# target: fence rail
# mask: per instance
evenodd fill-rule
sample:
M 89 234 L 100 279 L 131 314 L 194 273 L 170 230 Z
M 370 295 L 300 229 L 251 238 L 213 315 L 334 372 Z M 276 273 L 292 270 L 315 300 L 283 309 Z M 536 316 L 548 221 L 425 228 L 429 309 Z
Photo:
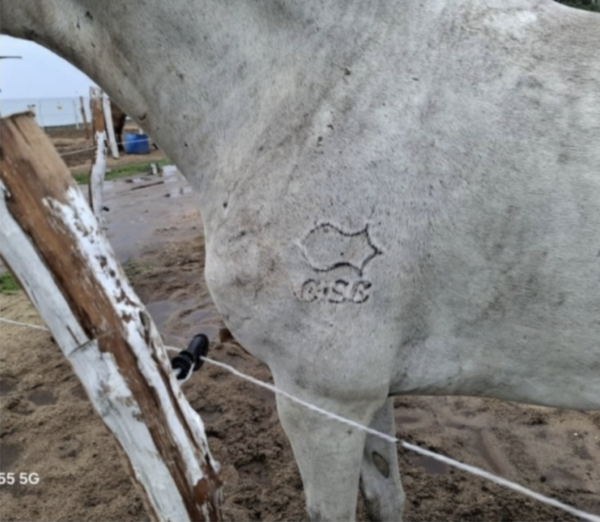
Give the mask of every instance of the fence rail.
M 8 116 L 15 113 L 30 111 L 34 113 L 39 126 L 46 128 L 51 127 L 69 127 L 82 128 L 84 123 L 82 113 L 80 97 L 66 97 L 64 98 L 42 98 L 4 99 L 0 100 L 0 110 L 3 116 Z M 83 106 L 88 122 L 91 118 L 89 106 L 89 97 L 83 97 Z

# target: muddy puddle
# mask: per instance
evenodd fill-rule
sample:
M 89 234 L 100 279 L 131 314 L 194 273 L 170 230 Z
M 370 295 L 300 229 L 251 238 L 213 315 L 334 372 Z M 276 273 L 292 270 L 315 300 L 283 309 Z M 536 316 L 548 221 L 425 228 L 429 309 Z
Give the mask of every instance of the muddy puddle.
M 104 214 L 106 233 L 121 263 L 127 263 L 147 249 L 165 242 L 164 232 L 169 231 L 169 235 L 178 239 L 190 238 L 198 234 L 201 230 L 200 214 L 196 207 L 191 187 L 177 170 L 167 169 L 163 175 L 159 176 L 148 174 L 106 182 L 104 186 L 104 204 L 109 210 Z M 174 198 L 178 199 L 177 207 L 169 201 Z M 181 208 L 187 209 L 182 213 Z

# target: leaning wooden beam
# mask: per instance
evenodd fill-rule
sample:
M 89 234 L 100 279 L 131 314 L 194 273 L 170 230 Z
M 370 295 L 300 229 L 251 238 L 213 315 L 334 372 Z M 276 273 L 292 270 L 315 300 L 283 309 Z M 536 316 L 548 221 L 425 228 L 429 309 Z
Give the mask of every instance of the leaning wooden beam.
M 88 192 L 89 196 L 89 203 L 96 217 L 102 225 L 104 222 L 102 213 L 103 211 L 103 201 L 102 194 L 107 162 L 106 131 L 103 113 L 102 91 L 98 88 L 92 87 L 90 90 L 90 107 L 92 118 L 92 128 L 95 146 L 93 160 L 89 178 Z
M 30 113 L 4 118 L 0 129 L 0 255 L 16 276 L 36 307 L 81 381 L 95 409 L 112 432 L 128 460 L 128 471 L 139 489 L 151 519 L 162 521 L 187 521 L 220 520 L 221 483 L 218 474 L 218 464 L 210 454 L 201 420 L 185 399 L 173 375 L 161 339 L 153 322 L 128 282 L 86 201 L 73 181 L 67 168 Z

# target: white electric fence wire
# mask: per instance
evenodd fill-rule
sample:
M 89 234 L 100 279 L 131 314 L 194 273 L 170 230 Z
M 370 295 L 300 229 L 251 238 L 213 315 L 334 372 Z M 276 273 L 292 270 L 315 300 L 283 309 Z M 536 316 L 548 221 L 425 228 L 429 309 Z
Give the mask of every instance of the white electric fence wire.
M 491 481 L 497 484 L 530 497 L 543 503 L 557 508 L 589 522 L 600 522 L 600 517 L 580 510 L 549 497 L 545 496 L 511 481 L 495 475 L 477 467 L 465 464 L 445 456 L 435 453 L 373 429 L 351 420 L 318 407 L 286 392 L 270 384 L 243 373 L 229 365 L 206 357 L 200 357 L 203 361 L 223 369 L 249 382 L 283 396 L 294 402 L 329 418 L 378 437 L 392 443 L 399 443 L 404 448 L 469 473 Z M 49 331 L 48 329 L 38 326 L 14 321 L 0 317 L 0 321 L 21 326 Z M 172 351 L 181 351 L 176 347 L 164 347 Z
M 95 150 L 95 147 L 89 147 L 91 148 L 80 149 L 63 153 L 59 154 L 60 157 L 63 157 L 80 153 L 84 152 L 91 151 Z
M 77 154 L 84 152 L 92 151 L 96 149 L 96 147 L 88 147 L 90 148 L 79 149 L 62 153 L 59 153 L 59 156 L 62 157 Z M 123 145 L 127 142 L 124 141 L 120 141 L 122 142 L 117 142 L 116 145 Z
M 228 365 L 202 356 L 204 361 L 224 369 L 239 377 L 287 398 L 311 410 L 319 413 L 331 419 L 335 420 L 383 439 L 389 442 L 401 444 L 404 448 L 429 457 L 464 471 L 486 479 L 528 496 L 548 505 L 552 506 L 591 522 L 600 522 L 600 517 L 577 509 L 573 507 L 524 487 L 518 484 L 488 472 L 477 467 L 465 464 L 445 456 L 424 449 L 373 429 L 315 406 L 269 384 L 247 375 Z
M 465 464 L 445 456 L 437 454 L 401 440 L 402 447 L 457 468 L 466 472 L 473 474 L 520 493 L 546 504 L 562 510 L 580 518 L 593 522 L 600 522 L 600 517 L 593 514 L 582 511 L 549 497 L 543 495 L 532 490 L 503 478 L 490 473 L 477 467 Z
M 30 328 L 45 331 L 49 331 L 48 328 L 40 326 L 27 323 L 20 322 L 4 318 L 0 318 L 0 321 L 11 324 Z

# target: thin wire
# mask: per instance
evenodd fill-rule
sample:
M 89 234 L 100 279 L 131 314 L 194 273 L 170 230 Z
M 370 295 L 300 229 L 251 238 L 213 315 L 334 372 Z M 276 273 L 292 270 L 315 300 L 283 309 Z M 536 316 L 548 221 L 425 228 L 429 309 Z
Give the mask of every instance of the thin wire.
M 60 157 L 63 157 L 76 154 L 83 152 L 91 151 L 95 150 L 96 147 L 91 147 L 89 148 L 81 149 L 73 151 L 66 152 L 58 155 L 62 156 Z
M 45 327 L 35 325 L 26 323 L 24 323 L 0 317 L 0 321 L 11 324 L 26 327 L 44 331 L 49 331 L 49 329 Z
M 254 384 L 267 389 L 277 394 L 284 396 L 292 401 L 297 403 L 311 410 L 322 414 L 326 416 L 353 427 L 359 429 L 393 443 L 400 442 L 396 438 L 383 433 L 346 418 L 320 408 L 286 392 L 270 384 L 266 383 L 246 374 L 245 374 L 230 366 L 215 360 L 204 357 L 200 358 L 209 363 L 227 370 L 231 373 Z
M 311 404 L 269 384 L 245 374 L 230 366 L 206 357 L 201 357 L 204 361 L 224 369 L 241 378 L 259 386 L 281 395 L 311 410 L 319 413 L 327 417 L 363 431 L 392 443 L 398 443 L 406 449 L 429 457 L 471 474 L 481 477 L 554 507 L 591 522 L 600 522 L 600 517 L 580 510 L 527 488 L 516 483 L 495 475 L 477 467 L 462 463 L 450 458 L 424 449 L 366 426 L 323 409 Z
M 400 441 L 403 447 L 412 451 L 429 457 L 472 474 L 491 481 L 497 484 L 513 490 L 546 504 L 562 510 L 580 518 L 593 522 L 600 522 L 600 517 L 590 513 L 579 510 L 569 505 L 536 492 L 521 485 L 490 473 L 480 468 L 471 465 L 465 464 L 450 458 L 419 447 L 404 441 Z
M 58 155 L 61 157 L 77 154 L 83 152 L 92 151 L 96 149 L 96 146 L 88 148 L 75 150 L 76 151 L 69 151 Z M 120 141 L 122 142 L 117 142 L 116 145 L 122 145 L 126 143 L 125 141 Z
M 19 326 L 26 327 L 43 331 L 47 332 L 51 332 L 49 328 L 35 325 L 27 323 L 24 323 L 0 317 L 0 322 L 3 322 Z M 95 341 L 98 341 L 108 336 L 110 332 L 106 331 L 101 333 L 93 338 L 86 341 L 76 346 L 70 351 L 68 355 L 86 346 Z
M 425 449 L 381 432 L 318 407 L 286 392 L 270 384 L 243 373 L 229 365 L 206 357 L 200 357 L 203 361 L 226 370 L 235 375 L 247 381 L 281 395 L 298 404 L 332 419 L 358 429 L 392 443 L 398 443 L 406 449 L 431 458 L 466 472 L 488 480 L 512 490 L 530 497 L 538 501 L 559 509 L 590 522 L 600 522 L 600 517 L 577 509 L 552 498 L 543 495 L 521 485 L 488 472 L 475 466 L 469 465 Z M 34 325 L 11 320 L 0 317 L 0 321 L 22 326 L 49 331 L 48 329 Z M 172 351 L 181 351 L 173 347 L 165 346 L 165 349 Z

